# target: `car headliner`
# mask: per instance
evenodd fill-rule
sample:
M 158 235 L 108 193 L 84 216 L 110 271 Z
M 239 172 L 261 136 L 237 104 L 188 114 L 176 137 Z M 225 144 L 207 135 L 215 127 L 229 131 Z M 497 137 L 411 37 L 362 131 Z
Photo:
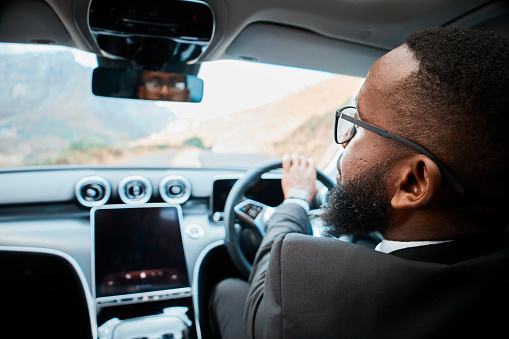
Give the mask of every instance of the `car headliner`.
M 215 31 L 210 45 L 198 62 L 222 59 L 239 59 L 307 68 L 349 75 L 365 76 L 370 65 L 379 57 L 402 43 L 406 33 L 428 27 L 445 26 L 476 27 L 497 32 L 509 38 L 509 4 L 505 1 L 463 0 L 291 0 L 240 1 L 236 0 L 204 0 L 212 9 L 215 19 Z M 3 2 L 0 13 L 0 42 L 45 43 L 70 46 L 104 56 L 92 36 L 88 24 L 88 11 L 90 0 L 8 0 Z

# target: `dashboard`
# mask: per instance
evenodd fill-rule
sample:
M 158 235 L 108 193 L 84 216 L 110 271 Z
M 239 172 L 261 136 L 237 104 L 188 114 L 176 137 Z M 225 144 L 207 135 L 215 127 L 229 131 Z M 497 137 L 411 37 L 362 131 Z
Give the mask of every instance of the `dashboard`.
M 50 249 L 64 253 L 74 260 L 93 296 L 98 327 L 113 318 L 125 319 L 158 313 L 165 307 L 184 306 L 189 309 L 188 314 L 197 328 L 196 333 L 206 333 L 208 324 L 200 324 L 200 319 L 207 316 L 206 305 L 212 286 L 225 277 L 238 275 L 223 245 L 225 234 L 223 215 L 226 198 L 233 185 L 243 174 L 244 170 L 204 169 L 112 168 L 92 168 L 69 167 L 56 169 L 47 168 L 4 171 L 0 185 L 0 246 L 15 246 Z M 281 174 L 276 172 L 266 175 L 246 192 L 246 197 L 275 207 L 284 200 L 279 179 Z M 29 187 L 29 190 L 20 191 L 19 187 Z

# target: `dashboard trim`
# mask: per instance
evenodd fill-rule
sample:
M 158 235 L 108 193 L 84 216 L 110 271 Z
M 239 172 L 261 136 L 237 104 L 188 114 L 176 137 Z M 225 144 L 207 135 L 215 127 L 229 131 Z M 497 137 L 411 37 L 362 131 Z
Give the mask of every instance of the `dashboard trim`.
M 192 291 L 193 306 L 194 310 L 196 330 L 198 339 L 202 339 L 201 334 L 200 320 L 199 297 L 198 287 L 199 275 L 200 269 L 204 259 L 211 250 L 225 244 L 225 240 L 219 240 L 212 243 L 205 247 L 198 257 L 195 265 L 193 274 Z

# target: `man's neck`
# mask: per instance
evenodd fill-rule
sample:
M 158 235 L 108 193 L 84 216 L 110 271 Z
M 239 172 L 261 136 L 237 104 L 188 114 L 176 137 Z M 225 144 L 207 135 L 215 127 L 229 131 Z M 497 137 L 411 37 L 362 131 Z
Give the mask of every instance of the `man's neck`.
M 428 211 L 418 211 L 411 214 L 395 219 L 393 226 L 383 232 L 384 239 L 395 241 L 401 241 L 405 242 L 414 241 L 439 241 L 460 239 L 467 238 L 472 238 L 489 234 L 494 231 L 488 224 L 481 227 L 475 225 L 469 220 L 462 220 L 458 218 L 454 218 L 449 214 L 439 213 L 435 213 Z

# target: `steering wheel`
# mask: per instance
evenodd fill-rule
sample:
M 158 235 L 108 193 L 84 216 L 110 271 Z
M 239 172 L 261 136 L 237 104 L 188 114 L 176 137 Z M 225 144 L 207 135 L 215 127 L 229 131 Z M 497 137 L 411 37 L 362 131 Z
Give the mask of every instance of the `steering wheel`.
M 255 230 L 259 235 L 263 236 L 265 232 L 265 224 L 276 209 L 253 200 L 245 199 L 244 195 L 248 188 L 252 186 L 260 180 L 263 174 L 275 169 L 283 167 L 281 160 L 277 160 L 262 164 L 254 167 L 247 171 L 244 176 L 235 183 L 230 192 L 226 200 L 224 214 L 226 230 L 226 234 L 225 245 L 234 264 L 242 276 L 247 279 L 252 269 L 252 265 L 247 258 L 241 248 L 241 234 L 236 226 L 236 220 L 240 219 L 246 225 Z M 332 180 L 317 169 L 317 180 L 321 182 L 327 189 L 331 189 L 335 184 Z M 316 214 L 316 210 L 312 210 L 307 214 L 312 215 Z

